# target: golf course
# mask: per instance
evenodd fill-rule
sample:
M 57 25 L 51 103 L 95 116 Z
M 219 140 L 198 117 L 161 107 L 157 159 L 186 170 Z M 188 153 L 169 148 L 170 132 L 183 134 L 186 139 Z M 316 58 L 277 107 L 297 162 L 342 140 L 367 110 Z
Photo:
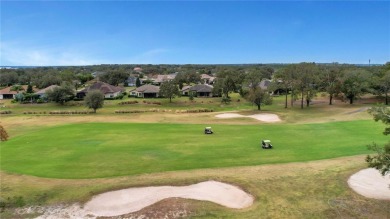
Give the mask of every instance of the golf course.
M 236 186 L 252 196 L 254 200 L 252 206 L 241 209 L 230 209 L 212 202 L 171 197 L 163 199 L 138 211 L 122 215 L 128 217 L 146 216 L 152 218 L 168 217 L 215 218 L 316 218 L 342 217 L 365 218 L 375 215 L 377 219 L 389 217 L 390 201 L 366 198 L 356 193 L 348 187 L 347 180 L 351 175 L 367 166 L 363 158 L 372 152 L 365 147 L 373 142 L 384 144 L 388 139 L 382 133 L 386 125 L 374 121 L 367 111 L 371 96 L 351 105 L 339 101 L 330 107 L 318 97 L 318 103 L 302 110 L 297 107 L 284 109 L 282 97 L 275 97 L 273 105 L 264 107 L 261 112 L 245 101 L 235 101 L 239 96 L 233 96 L 230 104 L 222 105 L 216 100 L 198 98 L 192 103 L 183 98 L 177 98 L 171 103 L 163 99 L 157 99 L 163 104 L 155 106 L 140 103 L 133 106 L 120 106 L 116 100 L 106 101 L 105 107 L 94 114 L 78 115 L 56 115 L 37 113 L 52 110 L 85 110 L 80 106 L 45 104 L 30 106 L 3 102 L 7 109 L 14 113 L 1 116 L 1 124 L 8 130 L 9 140 L 1 143 L 1 201 L 6 206 L 1 213 L 2 218 L 33 217 L 67 208 L 63 216 L 56 213 L 56 217 L 65 217 L 77 211 L 68 209 L 74 204 L 82 205 L 98 194 L 127 188 L 151 186 L 186 186 L 211 180 L 227 183 Z M 248 116 L 263 113 L 276 115 L 282 120 L 270 123 L 254 119 Z M 210 112 L 196 113 L 177 113 L 181 110 L 192 108 L 210 109 Z M 141 109 L 144 113 L 116 114 L 115 110 Z M 265 150 L 260 147 L 263 139 L 271 140 L 274 149 Z M 244 116 L 237 118 L 217 118 L 231 111 Z M 214 134 L 204 135 L 204 127 L 212 126 Z

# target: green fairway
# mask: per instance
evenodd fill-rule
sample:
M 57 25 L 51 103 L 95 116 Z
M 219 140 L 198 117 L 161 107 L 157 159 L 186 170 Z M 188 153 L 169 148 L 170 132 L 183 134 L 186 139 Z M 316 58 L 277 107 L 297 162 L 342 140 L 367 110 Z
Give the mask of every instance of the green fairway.
M 245 125 L 213 125 L 215 135 L 203 135 L 204 125 L 169 124 L 99 123 L 73 124 L 44 129 L 19 136 L 1 144 L 1 169 L 10 172 L 53 178 L 89 178 L 106 177 L 177 170 L 237 166 L 314 160 L 345 156 L 368 153 L 366 145 L 374 141 L 381 144 L 387 141 L 385 136 L 381 134 L 384 128 L 382 124 L 371 121 L 342 122 L 292 125 L 279 124 Z M 260 139 L 270 139 L 275 147 L 271 150 L 263 150 L 260 146 Z

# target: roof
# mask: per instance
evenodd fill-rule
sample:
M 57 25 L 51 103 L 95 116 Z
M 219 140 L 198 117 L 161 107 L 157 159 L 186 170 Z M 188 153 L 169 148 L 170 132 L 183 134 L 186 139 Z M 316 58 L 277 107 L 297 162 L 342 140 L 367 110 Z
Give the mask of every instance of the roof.
M 192 87 L 191 86 L 187 86 L 189 85 L 185 86 L 180 90 L 184 91 L 188 90 Z
M 3 89 L 0 90 L 0 94 L 16 94 L 19 92 L 17 91 L 11 91 L 11 90 L 13 86 L 8 86 L 10 87 L 7 87 Z M 28 85 L 22 85 L 22 91 L 27 91 L 27 89 Z M 37 89 L 33 87 L 33 91 Z
M 272 142 L 269 140 L 263 140 L 263 142 L 268 143 Z
M 36 92 L 35 94 L 44 94 L 49 90 L 51 90 L 55 88 L 56 87 L 60 87 L 57 85 L 51 85 L 47 87 Z
M 168 75 L 157 75 L 157 78 L 154 79 L 154 82 L 160 83 L 166 81 L 172 80 L 175 79 L 175 78 L 177 74 L 170 74 Z
M 117 87 L 103 82 L 99 81 L 84 89 L 79 92 L 82 93 L 87 93 L 92 90 L 99 90 L 103 93 L 105 94 L 110 93 L 124 92 L 124 88 Z
M 191 91 L 202 92 L 212 92 L 213 88 L 213 86 L 204 84 L 200 84 L 192 86 L 189 90 Z
M 264 90 L 269 88 L 268 87 L 271 85 L 271 81 L 267 79 L 263 79 L 259 84 L 258 86 L 262 89 Z
M 154 85 L 147 84 L 142 86 L 141 86 L 135 89 L 137 92 L 144 93 L 159 93 L 160 88 L 159 87 Z

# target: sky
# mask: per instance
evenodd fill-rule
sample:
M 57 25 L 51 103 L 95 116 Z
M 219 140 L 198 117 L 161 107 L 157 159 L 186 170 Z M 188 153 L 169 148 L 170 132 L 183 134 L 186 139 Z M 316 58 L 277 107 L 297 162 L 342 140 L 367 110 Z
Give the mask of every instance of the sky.
M 390 1 L 384 1 L 164 1 L 5 1 L 1 0 L 0 5 L 1 14 L 0 49 L 0 66 L 54 66 L 106 64 L 237 64 L 260 63 L 296 63 L 301 62 L 367 64 L 371 59 L 371 64 L 383 64 L 390 61 Z

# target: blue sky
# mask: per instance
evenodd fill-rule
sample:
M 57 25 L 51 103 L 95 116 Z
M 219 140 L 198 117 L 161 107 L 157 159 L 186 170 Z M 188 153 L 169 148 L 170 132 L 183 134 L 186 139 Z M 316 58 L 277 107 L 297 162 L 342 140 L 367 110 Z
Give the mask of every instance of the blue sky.
M 383 1 L 224 1 L 107 1 L 1 1 L 0 65 L 80 65 L 103 64 L 218 64 L 263 63 L 328 62 L 353 63 L 375 63 L 382 64 L 390 60 L 390 2 Z

